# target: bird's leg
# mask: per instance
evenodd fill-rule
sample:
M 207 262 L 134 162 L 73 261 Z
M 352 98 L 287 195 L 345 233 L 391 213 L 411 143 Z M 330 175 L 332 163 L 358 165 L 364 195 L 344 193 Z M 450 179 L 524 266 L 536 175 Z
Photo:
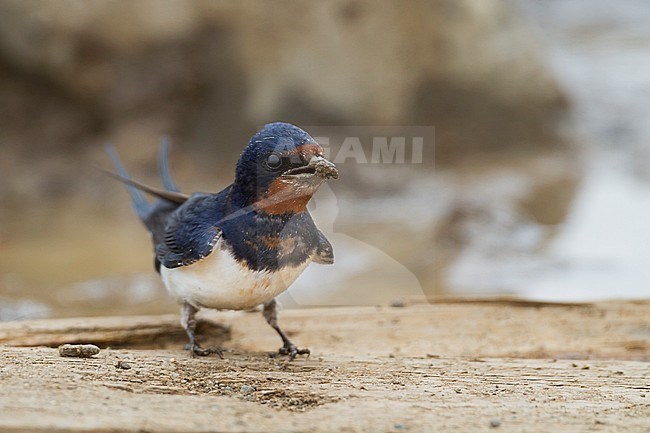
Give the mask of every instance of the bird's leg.
M 277 303 L 275 299 L 274 299 L 264 305 L 263 315 L 267 322 L 280 336 L 283 342 L 283 347 L 279 349 L 278 354 L 283 355 L 288 355 L 291 361 L 294 359 L 296 355 L 301 354 L 299 355 L 305 354 L 310 355 L 310 349 L 299 349 L 291 342 L 287 336 L 278 325 Z
M 186 347 L 186 349 L 190 350 L 192 357 L 199 356 L 206 356 L 215 353 L 221 358 L 223 357 L 222 351 L 217 348 L 202 348 L 195 337 L 195 332 L 197 324 L 195 316 L 198 311 L 197 308 L 187 303 L 183 303 L 181 310 L 181 325 L 185 330 L 189 338 L 190 342 Z

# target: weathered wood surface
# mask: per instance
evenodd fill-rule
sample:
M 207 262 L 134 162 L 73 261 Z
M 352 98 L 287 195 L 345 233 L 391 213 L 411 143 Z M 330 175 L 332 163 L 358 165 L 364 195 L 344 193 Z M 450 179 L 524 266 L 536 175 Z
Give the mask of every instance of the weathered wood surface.
M 227 351 L 224 359 L 212 358 L 191 359 L 182 349 L 184 338 L 175 316 L 69 319 L 0 324 L 0 399 L 0 432 L 83 432 L 324 431 L 537 431 L 650 431 L 650 302 L 618 302 L 570 306 L 500 303 L 425 304 L 400 308 L 338 308 L 283 311 L 281 321 L 298 345 L 311 347 L 313 356 L 290 362 L 269 358 L 264 351 L 276 348 L 280 342 L 258 313 L 216 313 L 206 318 L 221 324 L 204 327 Z M 68 342 L 95 343 L 105 350 L 92 359 L 61 358 L 55 349 L 28 345 L 56 346 Z
M 89 342 L 105 347 L 113 347 L 162 348 L 172 344 L 181 345 L 186 341 L 187 335 L 179 324 L 179 317 L 175 315 L 163 315 L 159 316 L 98 317 L 94 318 L 77 318 L 0 323 L 0 344 L 15 346 L 45 346 L 54 347 L 67 343 L 85 343 Z M 216 322 L 209 322 L 204 321 L 201 325 L 200 331 L 221 342 L 226 340 L 230 334 L 228 328 Z

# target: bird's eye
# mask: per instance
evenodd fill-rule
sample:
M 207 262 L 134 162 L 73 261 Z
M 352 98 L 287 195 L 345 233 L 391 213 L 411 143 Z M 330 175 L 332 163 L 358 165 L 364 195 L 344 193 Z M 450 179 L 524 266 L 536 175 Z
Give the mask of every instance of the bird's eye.
M 267 158 L 267 164 L 269 168 L 273 169 L 277 169 L 281 165 L 282 161 L 280 156 L 276 153 L 271 153 Z

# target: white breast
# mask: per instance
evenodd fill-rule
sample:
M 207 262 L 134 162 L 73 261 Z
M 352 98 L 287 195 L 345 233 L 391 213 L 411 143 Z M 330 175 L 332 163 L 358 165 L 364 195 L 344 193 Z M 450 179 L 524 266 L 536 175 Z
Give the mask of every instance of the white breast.
M 285 267 L 275 272 L 263 271 L 255 271 L 236 261 L 230 252 L 217 245 L 209 256 L 194 264 L 171 269 L 161 266 L 161 278 L 169 293 L 180 303 L 186 302 L 197 307 L 203 307 L 217 309 L 233 309 L 237 310 L 253 308 L 258 305 L 269 301 L 287 289 L 309 264 L 309 260 L 302 264 L 295 267 Z

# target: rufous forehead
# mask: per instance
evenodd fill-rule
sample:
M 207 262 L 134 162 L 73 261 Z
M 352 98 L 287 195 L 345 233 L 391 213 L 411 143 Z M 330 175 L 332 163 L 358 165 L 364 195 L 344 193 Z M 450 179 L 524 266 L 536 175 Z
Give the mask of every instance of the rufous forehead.
M 309 160 L 312 156 L 323 156 L 324 151 L 321 145 L 315 142 L 308 142 L 298 146 L 294 149 L 287 151 L 286 154 L 291 155 L 297 155 L 301 157 L 305 160 Z

